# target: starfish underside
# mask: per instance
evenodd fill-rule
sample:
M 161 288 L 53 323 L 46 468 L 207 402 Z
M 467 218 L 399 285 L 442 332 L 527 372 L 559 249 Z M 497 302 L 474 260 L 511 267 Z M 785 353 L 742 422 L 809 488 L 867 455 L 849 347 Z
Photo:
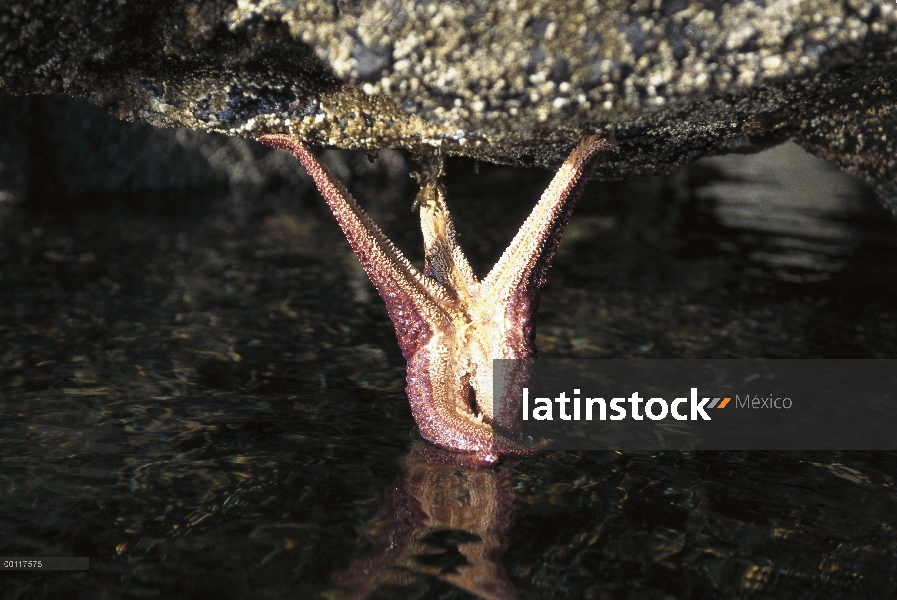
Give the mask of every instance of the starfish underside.
M 357 257 L 385 303 L 407 364 L 407 395 L 421 436 L 440 446 L 470 455 L 477 462 L 492 463 L 501 455 L 529 456 L 546 448 L 548 442 L 527 443 L 513 439 L 519 430 L 519 403 L 493 396 L 493 359 L 529 359 L 534 357 L 535 317 L 539 293 L 566 223 L 596 161 L 612 149 L 609 143 L 597 137 L 587 137 L 572 151 L 499 261 L 481 282 L 477 279 L 457 242 L 442 186 L 433 180 L 424 181 L 419 199 L 421 224 L 426 259 L 423 273 L 413 266 L 380 230 L 335 177 L 297 138 L 274 133 L 259 138 L 265 144 L 290 151 L 303 164 L 331 209 Z M 522 361 L 520 370 L 509 378 L 518 380 L 526 377 L 526 361 Z

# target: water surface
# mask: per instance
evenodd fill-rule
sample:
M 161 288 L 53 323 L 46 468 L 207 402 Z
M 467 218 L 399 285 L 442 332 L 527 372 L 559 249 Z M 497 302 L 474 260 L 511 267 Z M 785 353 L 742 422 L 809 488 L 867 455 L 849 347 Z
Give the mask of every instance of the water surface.
M 158 210 L 29 210 L 27 206 L 0 206 L 0 556 L 90 556 L 90 571 L 68 573 L 3 572 L 0 598 L 723 598 L 885 598 L 897 593 L 897 452 L 710 452 L 676 453 L 556 452 L 482 471 L 418 441 L 404 393 L 404 365 L 383 307 L 330 217 L 311 196 L 268 208 L 237 206 L 231 196 L 193 198 Z M 747 357 L 894 358 L 897 346 L 897 225 L 860 185 L 788 146 L 774 154 L 708 160 L 666 178 L 591 185 L 579 205 L 542 298 L 537 344 L 542 357 Z M 475 269 L 482 275 L 493 263 L 543 189 L 550 174 L 458 162 L 449 164 L 449 202 Z M 411 197 L 383 195 L 383 183 L 358 176 L 349 184 L 409 255 L 420 260 Z M 794 188 L 795 172 L 816 174 Z

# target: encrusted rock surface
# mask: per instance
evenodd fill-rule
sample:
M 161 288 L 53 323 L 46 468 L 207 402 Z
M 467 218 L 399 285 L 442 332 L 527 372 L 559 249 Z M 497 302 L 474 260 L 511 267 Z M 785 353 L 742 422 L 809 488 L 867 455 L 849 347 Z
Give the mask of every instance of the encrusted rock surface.
M 434 2 L 406 0 L 329 1 L 247 0 L 201 2 L 50 0 L 0 3 L 0 87 L 14 94 L 58 93 L 89 98 L 121 119 L 250 137 L 267 132 L 291 132 L 315 144 L 354 149 L 404 148 L 421 153 L 440 145 L 445 152 L 518 165 L 556 165 L 582 135 L 598 133 L 615 139 L 620 152 L 602 170 L 604 176 L 662 171 L 704 154 L 746 149 L 789 138 L 874 184 L 887 199 L 897 178 L 897 5 L 854 0 L 638 1 L 557 0 Z

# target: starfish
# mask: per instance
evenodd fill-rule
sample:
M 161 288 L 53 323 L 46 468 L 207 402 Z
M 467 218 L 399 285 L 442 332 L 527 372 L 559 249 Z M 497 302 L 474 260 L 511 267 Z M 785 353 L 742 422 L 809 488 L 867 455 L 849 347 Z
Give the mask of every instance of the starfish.
M 473 462 L 492 465 L 501 455 L 528 456 L 546 449 L 548 441 L 529 442 L 513 439 L 519 430 L 519 402 L 493 398 L 493 359 L 534 359 L 535 318 L 540 288 L 545 284 L 549 266 L 575 203 L 588 180 L 592 167 L 613 148 L 608 142 L 597 137 L 585 137 L 566 160 L 498 262 L 482 281 L 478 280 L 456 240 L 454 227 L 446 204 L 443 186 L 438 181 L 441 169 L 417 177 L 423 183 L 417 198 L 426 259 L 423 272 L 414 267 L 381 231 L 336 178 L 301 141 L 286 134 L 262 134 L 260 141 L 272 147 L 288 150 L 303 164 L 336 218 L 357 257 L 385 303 L 407 365 L 407 396 L 421 436 L 436 445 L 468 455 Z M 525 377 L 523 372 L 510 375 L 511 379 Z

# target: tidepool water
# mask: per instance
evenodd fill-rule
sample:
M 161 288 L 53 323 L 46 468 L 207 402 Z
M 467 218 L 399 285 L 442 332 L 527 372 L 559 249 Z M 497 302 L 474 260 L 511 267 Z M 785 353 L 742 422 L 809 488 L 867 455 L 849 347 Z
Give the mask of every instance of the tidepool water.
M 418 440 L 404 393 L 404 365 L 383 306 L 327 212 L 312 196 L 246 206 L 226 193 L 139 207 L 50 201 L 39 212 L 24 205 L 0 205 L 0 556 L 88 556 L 88 572 L 0 572 L 0 599 L 49 598 L 692 598 L 885 598 L 897 595 L 897 452 L 554 452 L 488 469 L 472 468 Z M 537 342 L 541 356 L 614 358 L 894 358 L 897 354 L 897 225 L 867 190 L 789 145 L 762 154 L 707 160 L 667 177 L 590 186 L 578 208 L 543 293 Z M 449 164 L 448 197 L 473 264 L 481 275 L 500 254 L 551 174 L 458 162 Z M 420 259 L 410 192 L 372 211 L 410 256 Z

